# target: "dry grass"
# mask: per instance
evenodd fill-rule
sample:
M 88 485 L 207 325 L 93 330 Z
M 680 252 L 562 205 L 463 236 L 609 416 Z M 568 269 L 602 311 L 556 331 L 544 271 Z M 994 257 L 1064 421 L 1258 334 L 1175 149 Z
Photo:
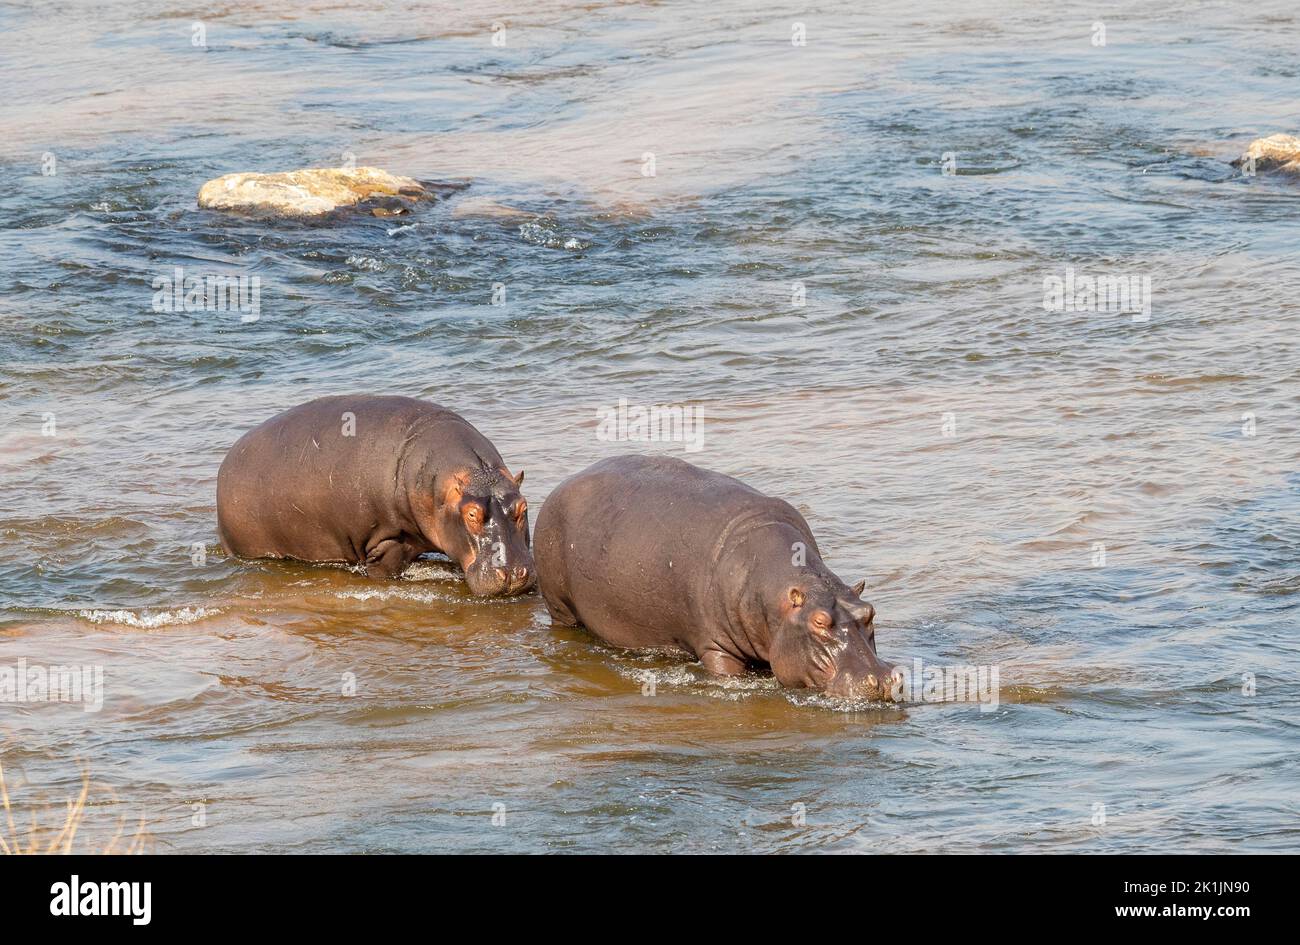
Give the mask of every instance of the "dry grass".
M 69 854 L 74 852 L 74 844 L 92 792 L 92 781 L 83 766 L 80 792 L 76 799 L 66 798 L 62 826 L 58 825 L 58 813 L 51 823 L 46 823 L 52 810 L 58 812 L 59 806 L 42 802 L 32 805 L 25 839 L 17 827 L 2 764 L 0 762 L 0 805 L 3 809 L 3 821 L 0 825 L 0 854 Z M 84 840 L 78 853 L 119 854 L 145 853 L 149 838 L 143 814 L 134 834 L 123 848 L 119 849 L 118 844 L 123 842 L 127 824 L 125 814 L 119 814 L 115 833 L 102 848 L 92 849 Z M 115 806 L 118 800 L 111 788 L 105 788 L 104 792 Z

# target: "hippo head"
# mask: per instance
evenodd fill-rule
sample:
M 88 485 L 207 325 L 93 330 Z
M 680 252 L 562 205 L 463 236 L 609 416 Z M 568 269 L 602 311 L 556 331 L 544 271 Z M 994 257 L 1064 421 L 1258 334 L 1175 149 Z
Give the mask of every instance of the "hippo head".
M 520 491 L 525 474 L 511 476 L 507 470 L 485 466 L 453 475 L 444 489 L 437 517 L 437 545 L 460 564 L 470 589 L 476 596 L 517 596 L 535 586 L 536 576 L 530 543 L 527 503 Z
M 850 590 L 838 581 L 829 582 L 813 579 L 789 587 L 778 606 L 779 620 L 772 637 L 769 660 L 773 673 L 785 687 L 820 689 L 830 695 L 856 699 L 889 699 L 894 682 L 894 670 L 877 657 L 874 634 L 874 607 L 860 598 L 865 581 Z

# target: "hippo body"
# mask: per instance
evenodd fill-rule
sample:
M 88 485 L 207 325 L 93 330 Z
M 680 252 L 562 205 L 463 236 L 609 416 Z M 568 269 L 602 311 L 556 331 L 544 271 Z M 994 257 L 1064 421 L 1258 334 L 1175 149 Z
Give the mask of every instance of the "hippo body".
M 601 461 L 563 482 L 547 499 L 537 521 L 534 545 L 541 593 L 554 623 L 584 627 L 606 642 L 625 648 L 665 648 L 693 654 L 713 674 L 733 675 L 768 666 L 782 684 L 862 698 L 886 698 L 893 682 L 890 669 L 876 656 L 872 605 L 859 599 L 863 584 L 851 589 L 825 566 L 807 522 L 789 503 L 762 494 L 735 479 L 673 458 L 627 455 Z
M 398 576 L 417 557 L 429 551 L 442 551 L 462 565 L 472 592 L 485 596 L 521 593 L 534 583 L 526 503 L 519 491 L 524 474 L 512 477 L 492 443 L 451 409 L 403 396 L 348 395 L 322 398 L 287 410 L 245 434 L 227 453 L 217 477 L 218 532 L 223 549 L 241 558 L 279 558 L 360 565 L 373 577 Z

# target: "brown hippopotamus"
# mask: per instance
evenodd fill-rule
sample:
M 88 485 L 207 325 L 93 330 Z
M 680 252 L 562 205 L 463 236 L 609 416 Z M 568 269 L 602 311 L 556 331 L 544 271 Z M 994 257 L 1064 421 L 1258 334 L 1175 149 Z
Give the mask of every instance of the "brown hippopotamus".
M 527 505 L 520 491 L 524 473 L 512 477 L 494 446 L 466 420 L 450 409 L 419 400 L 394 396 L 356 395 L 320 398 L 280 413 L 244 435 L 229 451 L 220 468 L 217 485 L 218 532 L 224 550 L 242 558 L 278 558 L 363 565 L 370 576 L 397 576 L 422 553 L 438 550 L 460 563 L 472 593 L 483 596 L 519 595 L 534 584 Z
M 546 501 L 538 518 L 534 545 L 542 594 L 554 623 L 584 627 L 604 641 L 621 647 L 678 649 L 693 654 L 715 675 L 736 675 L 751 667 L 769 666 L 780 683 L 852 698 L 888 698 L 894 685 L 893 671 L 876 655 L 872 605 L 859 599 L 865 582 L 850 588 L 824 565 L 807 522 L 789 503 L 764 495 L 733 478 L 673 458 L 626 455 L 601 461 L 561 483 Z

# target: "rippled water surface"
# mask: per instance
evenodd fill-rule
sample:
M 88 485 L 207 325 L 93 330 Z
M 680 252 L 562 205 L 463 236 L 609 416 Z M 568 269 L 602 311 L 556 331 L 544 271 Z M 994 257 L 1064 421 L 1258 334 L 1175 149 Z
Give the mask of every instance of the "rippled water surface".
M 78 841 L 93 848 L 142 818 L 155 851 L 1296 851 L 1298 604 L 1300 600 L 1300 179 L 1245 177 L 1226 163 L 1253 137 L 1300 130 L 1300 16 L 1291 2 L 1118 4 L 1097 47 L 1093 16 L 1016 3 L 823 4 L 798 15 L 808 42 L 792 45 L 793 12 L 751 3 L 477 5 L 268 3 L 196 9 L 175 3 L 0 5 L 0 663 L 102 666 L 104 707 L 0 702 L 1 757 L 16 812 L 50 817 L 88 774 L 94 788 Z M 581 631 L 551 628 L 539 600 L 475 601 L 449 564 L 430 559 L 400 581 L 372 581 L 346 570 L 226 560 L 215 543 L 214 483 L 223 452 L 251 425 L 310 397 L 357 390 L 418 395 L 461 410 L 527 478 L 534 509 L 563 477 L 619 451 L 670 451 L 789 499 L 808 517 L 830 565 L 850 583 L 866 576 L 884 657 L 999 667 L 1002 694 L 991 712 L 969 703 L 848 705 L 780 689 L 767 677 L 712 681 L 693 663 L 605 649 Z M 400 221 L 359 216 L 323 225 L 247 221 L 196 209 L 197 187 L 223 172 L 337 165 L 349 156 L 402 174 L 470 185 Z M 153 311 L 153 281 L 177 268 L 259 276 L 261 314 Z M 1067 270 L 1151 277 L 1151 317 L 1043 310 L 1044 280 Z M 597 410 L 623 398 L 702 409 L 704 447 L 598 440 Z

